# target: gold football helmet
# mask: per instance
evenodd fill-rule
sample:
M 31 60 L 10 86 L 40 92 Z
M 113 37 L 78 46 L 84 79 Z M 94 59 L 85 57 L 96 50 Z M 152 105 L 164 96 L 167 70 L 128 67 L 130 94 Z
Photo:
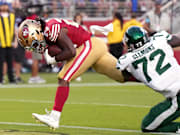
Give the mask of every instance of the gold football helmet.
M 34 51 L 34 52 L 43 53 L 45 50 L 47 45 L 44 38 L 43 32 L 41 28 L 41 24 L 37 21 L 35 20 L 27 19 L 23 21 L 19 27 L 18 32 L 18 41 L 22 47 L 23 47 L 27 50 Z

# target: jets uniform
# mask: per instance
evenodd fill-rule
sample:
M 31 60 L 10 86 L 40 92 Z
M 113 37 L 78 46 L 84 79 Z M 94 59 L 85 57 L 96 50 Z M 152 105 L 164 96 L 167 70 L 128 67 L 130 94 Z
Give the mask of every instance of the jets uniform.
M 130 52 L 129 52 L 124 55 L 120 57 L 117 63 L 117 69 L 125 70 L 131 73 L 136 79 L 145 84 L 156 91 L 164 95 L 166 98 L 164 101 L 151 108 L 151 109 L 144 119 L 143 119 L 141 128 L 143 132 L 176 132 L 180 126 L 180 123 L 172 121 L 176 119 L 176 118 L 180 116 L 180 110 L 179 112 L 180 104 L 180 96 L 179 92 L 180 88 L 180 67 L 174 57 L 173 51 L 171 47 L 168 42 L 173 37 L 166 32 L 162 31 L 157 33 L 150 38 L 146 39 L 146 33 L 141 28 L 137 27 L 132 27 L 127 30 L 124 40 L 129 48 L 130 48 Z
M 152 37 L 151 36 L 150 42 L 148 42 L 143 46 L 140 48 L 126 54 L 119 58 L 117 65 L 117 67 L 121 70 L 127 69 L 137 80 L 141 81 L 147 85 L 148 86 L 161 93 L 166 97 L 172 97 L 176 95 L 180 89 L 180 67 L 175 58 L 174 55 L 173 51 L 171 47 L 167 42 L 167 41 L 171 39 L 171 35 L 164 31 L 163 31 L 156 34 Z

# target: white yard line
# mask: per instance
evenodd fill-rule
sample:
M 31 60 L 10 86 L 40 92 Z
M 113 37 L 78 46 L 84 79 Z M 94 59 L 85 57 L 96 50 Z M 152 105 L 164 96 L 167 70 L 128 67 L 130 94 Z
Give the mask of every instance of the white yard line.
M 126 86 L 143 85 L 140 83 L 125 83 L 123 84 L 114 82 L 112 83 L 72 83 L 71 86 L 74 87 L 95 87 L 99 86 L 97 87 L 106 86 Z M 72 102 L 70 103 L 65 103 L 68 104 L 76 104 L 87 105 L 91 105 L 108 106 L 117 106 L 126 107 L 143 108 L 149 108 L 152 106 L 144 105 L 138 105 L 122 104 L 110 104 L 106 103 L 108 104 L 100 103 L 93 103 L 77 102 Z M 55 87 L 58 85 L 56 84 L 34 84 L 36 85 L 28 84 L 25 84 L 21 85 L 2 85 L 0 86 L 0 90 L 3 90 L 3 88 L 27 88 L 44 87 Z M 33 103 L 53 103 L 53 101 L 43 100 L 34 100 L 18 99 L 0 99 L 0 102 L 16 102 Z
M 109 131 L 122 132 L 137 133 L 141 133 L 141 131 L 139 130 L 123 129 L 120 129 L 106 128 L 90 127 L 80 126 L 76 126 L 64 125 L 60 125 L 60 129 L 61 127 L 64 128 L 70 128 L 77 129 L 92 130 L 105 131 Z M 43 127 L 46 125 L 32 123 L 28 123 L 12 122 L 0 122 L 0 125 L 9 125 L 24 126 L 34 126 Z M 169 135 L 174 135 L 176 134 L 168 133 L 152 133 L 150 134 L 154 134 L 158 135 L 156 134 Z
M 114 83 L 72 83 L 71 86 L 74 87 L 94 87 L 111 86 L 129 86 L 144 85 L 141 83 L 123 83 L 125 84 L 118 83 L 112 82 Z M 141 133 L 141 131 L 140 130 L 122 129 L 104 128 L 91 127 L 79 126 L 74 126 L 62 125 L 59 127 L 66 128 L 83 129 L 87 130 L 91 130 L 108 131 L 124 132 L 135 133 Z M 3 88 L 32 88 L 55 87 L 58 85 L 56 84 L 38 84 L 34 85 L 30 84 L 25 84 L 21 85 L 0 85 L 0 90 L 3 90 Z M 68 104 L 92 105 L 107 106 L 118 106 L 127 107 L 144 108 L 149 108 L 153 106 L 142 105 L 138 105 L 120 104 L 113 104 L 95 103 L 85 103 L 81 102 L 77 103 L 73 102 L 71 103 L 65 103 Z M 16 102 L 33 103 L 53 103 L 53 101 L 43 100 L 34 100 L 16 99 L 0 99 L 0 102 Z M 26 126 L 37 126 L 41 127 L 46 125 L 32 123 L 28 123 L 12 122 L 0 122 L 1 125 L 9 125 Z M 176 134 L 168 133 L 150 133 L 153 134 L 171 135 L 175 135 Z
M 141 85 L 145 85 L 141 83 L 118 83 L 114 82 L 110 83 L 108 82 L 106 83 L 71 83 L 71 85 L 69 86 L 76 87 L 97 87 L 108 86 L 106 87 L 111 86 L 130 86 Z M 36 88 L 51 87 L 56 87 L 59 85 L 57 84 L 27 84 L 11 85 L 6 84 L 4 85 L 0 85 L 0 90 L 2 90 L 4 88 Z
M 68 102 L 65 104 L 69 104 L 84 105 L 90 105 L 105 106 L 115 106 L 126 107 L 141 108 L 150 108 L 153 106 L 143 105 L 139 105 L 125 104 L 111 104 L 105 103 L 107 104 L 101 103 L 93 103 L 79 102 Z M 16 102 L 31 103 L 54 103 L 53 101 L 45 100 L 33 100 L 19 99 L 0 99 L 0 102 Z
M 127 132 L 135 132 L 139 133 L 142 131 L 136 130 L 132 130 L 120 129 L 106 128 L 101 128 L 91 127 L 77 126 L 72 126 L 64 125 L 60 125 L 60 129 L 61 127 L 66 128 L 71 128 L 80 129 L 95 130 L 108 131 L 112 131 Z M 36 126 L 43 127 L 46 126 L 42 124 L 28 123 L 13 122 L 0 122 L 1 125 L 12 125 L 27 126 Z

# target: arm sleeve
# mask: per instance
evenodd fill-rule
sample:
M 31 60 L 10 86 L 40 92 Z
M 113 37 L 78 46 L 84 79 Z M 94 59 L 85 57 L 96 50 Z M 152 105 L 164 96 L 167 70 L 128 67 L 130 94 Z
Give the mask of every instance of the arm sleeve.
M 113 24 L 111 23 L 107 25 L 103 27 L 103 26 L 94 25 L 90 26 L 90 30 L 92 33 L 94 35 L 96 31 L 97 31 L 107 36 L 109 32 L 113 32 Z
M 154 35 L 155 37 L 159 37 L 164 39 L 168 41 L 172 39 L 172 35 L 165 31 L 160 31 L 162 32 L 159 32 Z

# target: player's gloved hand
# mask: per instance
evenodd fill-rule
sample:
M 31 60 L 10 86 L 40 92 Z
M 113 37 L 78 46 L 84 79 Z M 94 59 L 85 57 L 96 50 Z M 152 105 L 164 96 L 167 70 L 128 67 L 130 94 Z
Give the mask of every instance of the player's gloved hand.
M 44 55 L 46 61 L 48 65 L 57 63 L 55 59 L 55 55 L 54 57 L 51 57 L 48 53 L 48 49 L 46 49 Z

